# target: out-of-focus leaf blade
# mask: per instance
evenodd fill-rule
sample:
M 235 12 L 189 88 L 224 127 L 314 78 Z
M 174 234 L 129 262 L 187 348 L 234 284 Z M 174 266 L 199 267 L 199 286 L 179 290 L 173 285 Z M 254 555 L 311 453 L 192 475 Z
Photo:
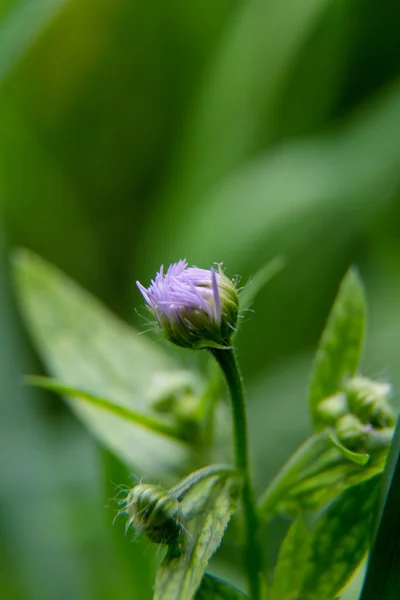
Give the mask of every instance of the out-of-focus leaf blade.
M 195 600 L 239 600 L 247 597 L 244 593 L 225 581 L 206 572 L 202 580 L 199 588 L 195 596 Z
M 14 3 L 0 20 L 0 81 L 28 49 L 38 36 L 67 1 L 67 0 L 21 0 Z
M 35 131 L 33 124 L 17 108 L 17 104 L 5 90 L 0 96 L 0 159 L 1 205 L 5 221 L 14 241 L 23 239 L 25 244 L 53 257 L 55 262 L 74 272 L 80 279 L 92 282 L 101 280 L 103 276 L 93 275 L 93 271 L 100 271 L 101 253 L 94 229 L 89 222 L 85 225 L 87 215 L 84 202 L 79 191 L 54 155 Z M 74 244 L 71 244 L 66 232 L 74 232 Z M 42 218 L 33 218 L 31 210 Z M 19 176 L 20 172 L 24 172 L 24 177 Z
M 271 590 L 271 600 L 293 600 L 298 597 L 298 592 L 301 586 L 308 560 L 309 550 L 308 530 L 303 520 L 299 515 L 292 524 L 281 546 L 276 567 L 274 573 L 273 584 Z
M 175 196 L 179 193 L 178 204 L 180 209 L 187 198 L 202 194 L 213 184 L 235 167 L 261 146 L 271 133 L 274 122 L 274 108 L 286 76 L 292 67 L 297 55 L 326 8 L 330 4 L 329 0 L 305 0 L 300 4 L 295 0 L 290 0 L 283 5 L 277 0 L 266 3 L 259 0 L 251 0 L 239 5 L 222 38 L 220 48 L 204 84 L 200 101 L 196 107 L 187 135 L 187 141 L 183 146 Z
M 177 553 L 176 549 L 168 552 L 158 570 L 156 579 L 154 600 L 191 600 L 200 584 L 209 560 L 218 548 L 222 540 L 227 525 L 236 506 L 236 483 L 230 479 L 223 481 L 219 481 L 207 487 L 208 498 L 203 510 L 196 520 L 194 529 L 190 531 L 190 535 L 184 547 Z M 196 497 L 190 501 L 196 503 Z
M 164 352 L 116 318 L 94 298 L 58 270 L 30 252 L 24 251 L 17 254 L 14 261 L 14 272 L 17 292 L 23 315 L 38 349 L 49 371 L 63 384 L 72 388 L 83 389 L 96 396 L 111 398 L 123 407 L 156 418 L 151 406 L 153 402 L 163 396 L 185 389 L 195 389 L 199 382 L 188 372 L 179 370 Z M 99 439 L 137 470 L 138 463 L 143 473 L 158 476 L 162 473 L 166 476 L 184 460 L 188 451 L 179 443 L 130 424 L 100 409 L 70 397 L 68 402 L 79 417 Z
M 365 324 L 365 300 L 364 291 L 360 279 L 354 270 L 350 270 L 342 281 L 336 298 L 320 341 L 315 360 L 313 372 L 311 377 L 309 403 L 316 427 L 322 426 L 318 421 L 317 405 L 325 398 L 337 392 L 343 379 L 356 373 L 361 354 Z
M 384 482 L 390 481 L 389 487 L 384 485 L 379 526 L 370 558 L 360 600 L 397 600 L 400 595 L 400 473 L 400 418 L 398 422 L 390 456 L 384 476 Z
M 352 230 L 372 217 L 388 202 L 397 186 L 400 163 L 400 140 L 394 133 L 400 114 L 400 85 L 396 84 L 389 90 L 384 92 L 368 110 L 356 113 L 341 130 L 310 139 L 283 144 L 273 152 L 262 154 L 239 168 L 189 211 L 184 212 L 180 206 L 175 222 L 172 218 L 171 243 L 168 250 L 172 257 L 181 255 L 189 246 L 196 262 L 206 264 L 216 260 L 234 261 L 238 268 L 254 259 L 284 251 L 288 258 L 318 233 L 347 225 Z M 154 234 L 150 239 L 154 245 Z
M 341 88 L 343 73 L 349 53 L 348 42 L 354 29 L 353 16 L 354 7 L 351 0 L 339 3 L 330 2 L 314 30 L 302 49 L 297 54 L 289 76 L 286 79 L 284 91 L 280 93 L 279 102 L 275 107 L 274 116 L 275 139 L 293 137 L 316 128 L 325 122 L 327 117 L 338 100 L 338 93 Z
M 354 486 L 344 492 L 320 517 L 311 531 L 309 540 L 310 548 L 310 555 L 306 572 L 299 596 L 303 600 L 336 600 L 362 561 L 368 549 L 371 533 L 371 527 L 379 491 L 380 478 L 374 478 L 362 484 Z
M 248 307 L 254 300 L 263 287 L 276 275 L 285 267 L 285 259 L 282 257 L 276 257 L 259 270 L 250 280 L 243 290 L 240 295 L 240 304 L 242 308 Z
M 59 393 L 61 395 L 72 398 L 76 398 L 87 402 L 120 418 L 144 427 L 161 434 L 175 439 L 179 437 L 179 432 L 173 427 L 164 422 L 152 418 L 122 406 L 109 399 L 98 396 L 84 390 L 79 389 L 64 385 L 50 378 L 38 376 L 28 376 L 25 379 L 29 384 Z

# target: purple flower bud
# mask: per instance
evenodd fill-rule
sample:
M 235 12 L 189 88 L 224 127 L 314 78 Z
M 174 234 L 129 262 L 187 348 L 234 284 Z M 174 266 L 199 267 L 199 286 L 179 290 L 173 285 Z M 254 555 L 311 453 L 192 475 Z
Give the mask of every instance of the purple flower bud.
M 238 298 L 235 285 L 223 272 L 220 266 L 216 272 L 213 268 L 208 270 L 192 267 L 188 268 L 186 260 L 170 265 L 165 275 L 163 265 L 155 279 L 147 289 L 137 281 L 138 287 L 150 309 L 154 314 L 167 339 L 180 346 L 192 348 L 219 347 L 229 347 L 232 334 L 235 330 L 238 314 Z

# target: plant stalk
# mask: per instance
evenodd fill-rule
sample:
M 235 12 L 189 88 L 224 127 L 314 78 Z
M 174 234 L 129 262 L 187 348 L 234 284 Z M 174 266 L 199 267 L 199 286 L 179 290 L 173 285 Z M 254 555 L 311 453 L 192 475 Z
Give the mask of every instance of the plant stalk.
M 254 494 L 251 481 L 249 462 L 247 419 L 243 383 L 236 357 L 233 349 L 210 349 L 211 352 L 216 359 L 224 374 L 230 392 L 231 398 L 234 432 L 235 467 L 243 479 L 242 502 L 245 524 L 246 546 L 245 560 L 251 595 L 252 600 L 259 600 L 261 595 L 262 559 L 261 546 L 259 538 L 260 532 Z

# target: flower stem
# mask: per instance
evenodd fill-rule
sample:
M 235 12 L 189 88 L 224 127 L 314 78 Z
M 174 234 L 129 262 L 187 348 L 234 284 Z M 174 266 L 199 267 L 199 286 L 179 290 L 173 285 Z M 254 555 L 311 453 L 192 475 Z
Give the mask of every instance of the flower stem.
M 262 570 L 262 556 L 259 538 L 260 532 L 257 513 L 250 475 L 247 428 L 247 421 L 243 383 L 236 357 L 233 349 L 214 349 L 210 350 L 222 369 L 231 395 L 234 432 L 235 466 L 243 479 L 242 503 L 245 522 L 246 542 L 246 548 L 245 559 L 252 600 L 259 600 L 261 592 L 260 585 Z

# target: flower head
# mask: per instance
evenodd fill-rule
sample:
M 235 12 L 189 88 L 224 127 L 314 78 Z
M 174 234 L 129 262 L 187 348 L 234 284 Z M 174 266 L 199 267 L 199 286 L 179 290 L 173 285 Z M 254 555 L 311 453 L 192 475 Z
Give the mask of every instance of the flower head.
M 238 314 L 238 298 L 235 285 L 223 272 L 220 266 L 217 271 L 212 268 L 208 270 L 188 266 L 184 259 L 169 266 L 165 274 L 163 266 L 147 289 L 137 281 L 137 285 L 150 310 L 154 313 L 159 325 L 169 340 L 178 345 L 193 348 L 218 347 L 229 347 L 231 337 L 236 325 Z
M 143 533 L 153 542 L 164 544 L 168 544 L 176 541 L 184 536 L 184 529 L 181 522 L 182 518 L 182 511 L 179 503 L 174 494 L 164 489 L 160 485 L 144 484 L 143 483 L 135 486 L 131 489 L 125 500 L 119 503 L 123 505 L 120 514 L 128 514 L 128 520 L 126 526 L 126 530 L 132 525 L 138 533 Z

